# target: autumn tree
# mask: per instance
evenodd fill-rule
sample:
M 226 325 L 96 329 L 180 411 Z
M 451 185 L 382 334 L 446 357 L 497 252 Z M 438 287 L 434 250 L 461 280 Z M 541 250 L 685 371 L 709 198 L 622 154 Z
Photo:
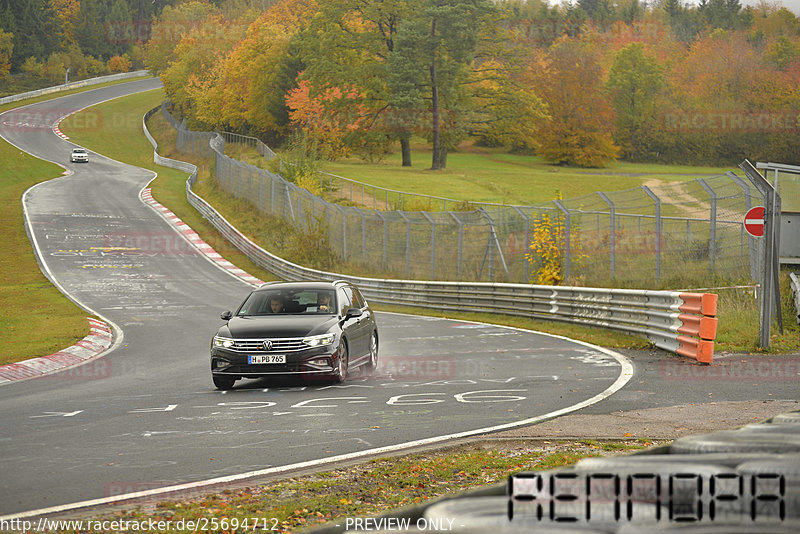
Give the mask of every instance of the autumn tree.
M 606 86 L 611 95 L 616 113 L 616 129 L 614 137 L 622 149 L 624 157 L 631 159 L 644 156 L 647 152 L 657 118 L 657 98 L 665 83 L 663 71 L 656 58 L 649 55 L 643 43 L 633 43 L 616 53 Z
M 277 142 L 286 132 L 286 127 L 289 121 L 285 94 L 296 86 L 296 78 L 301 66 L 294 44 L 295 36 L 317 10 L 316 0 L 281 0 L 270 7 L 246 28 L 243 39 L 233 45 L 230 51 L 211 73 L 194 81 L 190 90 L 196 100 L 204 104 L 197 107 L 198 117 L 206 123 L 258 136 L 269 142 Z
M 80 2 L 77 0 L 52 0 L 52 4 L 60 23 L 66 44 L 77 43 L 77 26 L 80 13 Z
M 598 51 L 592 45 L 563 37 L 550 48 L 540 67 L 540 76 L 537 80 L 537 92 L 548 106 L 550 120 L 541 123 L 538 144 L 538 153 L 548 162 L 590 167 L 604 166 L 617 157 L 618 149 L 612 140 L 609 127 L 614 121 L 614 115 L 603 93 L 602 81 L 603 75 Z
M 145 47 L 145 66 L 153 75 L 158 75 L 165 71 L 175 59 L 175 50 L 183 35 L 192 28 L 197 26 L 209 15 L 217 12 L 216 8 L 207 2 L 196 0 L 191 0 L 174 7 L 166 6 L 157 20 L 153 23 L 150 33 L 150 39 Z
M 231 34 L 237 29 L 220 15 L 210 15 L 206 20 L 184 33 L 174 51 L 174 59 L 160 76 L 165 88 L 174 106 L 181 110 L 182 114 L 189 119 L 203 119 L 197 114 L 208 113 L 208 101 L 197 98 L 198 92 L 191 89 L 203 83 L 203 79 L 216 73 L 227 52 L 232 49 L 243 35 Z
M 13 34 L 4 31 L 0 29 L 0 81 L 6 79 L 11 69 L 11 60 L 13 49 Z
M 305 67 L 303 78 L 312 82 L 315 92 L 323 92 L 330 96 L 332 91 L 345 87 L 357 87 L 357 101 L 353 101 L 353 91 L 339 92 L 350 96 L 341 100 L 327 100 L 326 104 L 331 113 L 341 113 L 344 108 L 357 109 L 364 114 L 360 130 L 352 135 L 360 143 L 372 142 L 372 146 L 380 147 L 382 140 L 395 139 L 401 143 L 402 166 L 411 166 L 410 138 L 415 127 L 412 117 L 414 110 L 393 106 L 391 89 L 387 81 L 391 55 L 395 54 L 397 35 L 401 22 L 410 16 L 422 3 L 418 0 L 344 0 L 339 2 L 327 2 L 320 5 L 320 10 L 300 36 L 299 42 Z
M 388 78 L 392 95 L 392 104 L 402 109 L 421 109 L 425 103 L 430 108 L 432 157 L 431 170 L 444 168 L 447 146 L 442 144 L 442 134 L 443 118 L 448 118 L 451 131 L 460 118 L 459 111 L 465 96 L 464 84 L 469 81 L 471 69 L 481 34 L 495 10 L 494 4 L 487 0 L 424 0 L 422 8 L 416 11 L 412 17 L 402 21 L 395 42 L 396 48 L 390 59 Z M 447 112 L 443 114 L 443 103 Z

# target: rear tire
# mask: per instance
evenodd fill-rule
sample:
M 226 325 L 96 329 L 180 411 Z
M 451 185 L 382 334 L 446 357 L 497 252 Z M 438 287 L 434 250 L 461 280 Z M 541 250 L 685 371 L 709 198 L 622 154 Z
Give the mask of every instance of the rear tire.
M 377 368 L 378 364 L 378 342 L 377 333 L 373 331 L 371 335 L 370 347 L 369 360 L 366 366 L 366 370 L 369 375 L 374 374 Z
M 223 390 L 228 390 L 232 389 L 236 381 L 236 378 L 228 376 L 220 375 L 212 375 L 212 379 L 214 384 L 218 389 Z

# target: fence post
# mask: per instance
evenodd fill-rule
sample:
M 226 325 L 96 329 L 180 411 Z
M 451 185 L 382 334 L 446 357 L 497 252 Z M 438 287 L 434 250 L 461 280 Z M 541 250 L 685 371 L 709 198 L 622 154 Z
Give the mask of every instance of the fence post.
M 341 205 L 334 204 L 337 209 L 341 212 L 343 221 L 342 222 L 342 255 L 343 261 L 347 261 L 347 218 L 345 209 Z
M 296 222 L 296 220 L 294 210 L 291 199 L 290 188 L 288 184 L 286 184 L 284 189 L 285 193 L 286 201 L 288 205 L 290 215 L 292 220 Z
M 609 207 L 610 211 L 610 275 L 613 280 L 615 275 L 616 253 L 616 216 L 614 203 L 609 199 L 605 193 L 601 192 L 596 192 Z
M 452 218 L 456 221 L 459 227 L 458 234 L 457 266 L 458 279 L 461 280 L 462 278 L 462 270 L 463 248 L 463 222 L 458 218 L 454 212 L 448 212 Z
M 263 212 L 264 211 L 263 204 L 263 187 L 264 175 L 263 171 L 259 171 L 258 175 L 259 177 L 259 197 L 258 195 L 259 201 L 259 211 Z
M 753 280 L 759 280 L 759 270 L 758 263 L 759 259 L 758 248 L 758 240 L 748 234 L 748 248 L 751 271 L 751 276 Z M 730 170 L 726 175 L 732 179 L 742 190 L 745 201 L 745 212 L 752 208 L 752 198 L 749 185 L 740 177 Z M 743 219 L 740 234 L 740 239 L 744 239 L 744 222 Z
M 383 266 L 385 267 L 388 261 L 387 246 L 388 235 L 387 226 L 387 221 L 385 216 L 381 212 L 376 210 L 375 212 L 382 221 L 383 227 L 383 239 L 382 254 Z
M 354 206 L 353 207 L 361 217 L 362 219 L 362 261 L 366 262 L 366 217 L 362 210 Z
M 275 213 L 275 183 L 276 181 L 274 176 L 270 176 L 271 182 L 271 214 L 274 215 Z
M 569 279 L 571 275 L 571 219 L 569 211 L 567 210 L 559 200 L 552 201 L 565 216 L 565 254 L 564 258 L 565 270 L 565 281 Z
M 709 252 L 709 271 L 713 274 L 715 270 L 716 252 L 716 241 L 717 219 L 717 196 L 715 191 L 701 178 L 696 178 L 697 181 L 710 197 L 710 221 Z
M 410 256 L 411 234 L 411 225 L 410 221 L 406 215 L 402 211 L 398 210 L 399 215 L 405 220 L 407 224 L 406 243 L 406 276 L 410 275 Z
M 431 280 L 435 279 L 435 221 L 429 216 L 427 212 L 421 211 L 422 215 L 428 220 L 431 225 L 431 229 L 430 262 L 431 265 L 430 270 L 430 276 Z
M 248 198 L 252 198 L 253 197 L 252 192 L 252 168 L 248 163 L 247 167 L 248 173 Z
M 661 276 L 662 244 L 663 222 L 661 215 L 661 199 L 648 187 L 643 185 L 641 187 L 646 194 L 653 200 L 655 208 L 655 216 L 656 238 L 655 246 L 656 260 L 656 280 L 660 280 Z
M 520 216 L 524 220 L 525 224 L 525 233 L 522 256 L 523 266 L 525 277 L 525 282 L 529 282 L 529 263 L 526 257 L 526 252 L 528 248 L 529 244 L 529 236 L 530 218 L 526 215 L 516 206 L 511 206 Z
M 496 249 L 499 255 L 501 263 L 504 269 L 507 280 L 509 277 L 509 272 L 496 234 L 494 221 L 485 209 L 482 206 L 478 211 L 486 218 L 489 223 L 490 229 L 490 233 L 486 249 L 479 274 L 479 278 L 482 274 L 484 265 L 485 265 L 488 254 L 489 258 L 489 273 L 490 281 L 494 281 L 494 250 Z

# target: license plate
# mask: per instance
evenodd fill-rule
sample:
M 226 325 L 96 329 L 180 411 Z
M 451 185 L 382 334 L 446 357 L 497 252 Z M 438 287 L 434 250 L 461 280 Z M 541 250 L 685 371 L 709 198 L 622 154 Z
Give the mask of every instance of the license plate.
M 286 355 L 248 355 L 248 364 L 286 364 Z

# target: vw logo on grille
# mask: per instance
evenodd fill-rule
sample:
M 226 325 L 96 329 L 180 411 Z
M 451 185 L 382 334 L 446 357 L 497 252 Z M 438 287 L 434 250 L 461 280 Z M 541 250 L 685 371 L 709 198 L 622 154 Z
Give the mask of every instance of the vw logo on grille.
M 271 340 L 265 340 L 263 343 L 263 347 L 265 351 L 268 351 L 272 349 L 273 343 Z

